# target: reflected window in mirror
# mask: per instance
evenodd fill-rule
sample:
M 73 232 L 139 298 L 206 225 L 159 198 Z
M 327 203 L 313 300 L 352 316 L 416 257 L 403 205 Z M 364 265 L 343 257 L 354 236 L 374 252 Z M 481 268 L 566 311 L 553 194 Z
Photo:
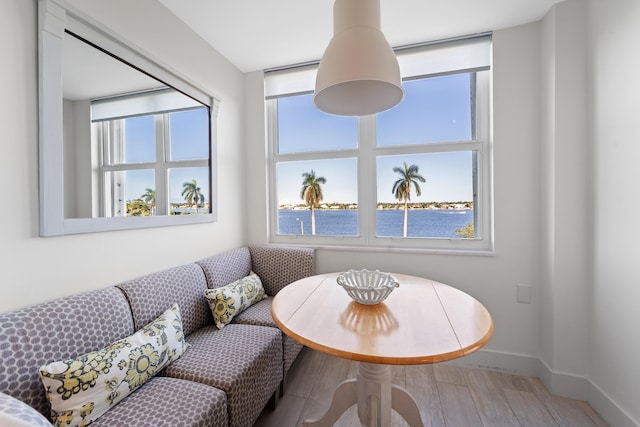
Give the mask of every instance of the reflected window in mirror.
M 91 104 L 93 135 L 97 136 L 96 144 L 101 155 L 100 172 L 97 176 L 102 180 L 97 198 L 103 217 L 202 214 L 211 213 L 209 181 L 209 141 L 208 108 L 172 89 L 162 89 L 95 100 Z
M 91 61 L 65 68 L 63 88 L 65 103 L 64 116 L 72 115 L 73 130 L 64 134 L 65 149 L 71 152 L 64 158 L 75 157 L 75 162 L 66 166 L 70 203 L 66 203 L 65 217 L 114 217 L 201 214 L 211 213 L 209 175 L 210 144 L 209 113 L 207 106 L 137 70 L 112 55 L 106 54 L 67 30 L 64 41 L 68 57 L 77 58 L 80 52 Z M 90 150 L 82 150 L 79 146 L 85 145 L 82 129 L 90 125 Z M 90 155 L 95 161 L 82 161 L 82 152 Z M 89 107 L 90 124 L 86 121 L 83 109 Z M 80 185 L 89 181 L 90 174 L 91 185 Z
M 217 208 L 215 164 L 218 100 L 189 80 L 140 53 L 134 45 L 80 15 L 51 0 L 39 0 L 40 204 L 40 234 L 44 236 L 210 222 L 215 221 Z

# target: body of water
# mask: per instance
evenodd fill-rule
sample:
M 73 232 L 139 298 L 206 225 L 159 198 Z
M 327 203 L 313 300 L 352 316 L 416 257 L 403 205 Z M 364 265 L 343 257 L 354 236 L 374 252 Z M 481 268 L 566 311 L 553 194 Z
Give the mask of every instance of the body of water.
M 455 229 L 461 229 L 473 222 L 473 210 L 435 210 L 417 209 L 408 211 L 408 229 L 407 233 L 409 237 L 425 237 L 460 238 L 455 233 Z M 316 235 L 333 236 L 358 236 L 357 210 L 337 210 L 315 210 L 316 230 Z M 279 234 L 306 234 L 311 234 L 311 210 L 295 210 L 279 209 L 278 214 L 278 224 Z M 383 237 L 402 237 L 404 210 L 377 210 L 377 235 Z

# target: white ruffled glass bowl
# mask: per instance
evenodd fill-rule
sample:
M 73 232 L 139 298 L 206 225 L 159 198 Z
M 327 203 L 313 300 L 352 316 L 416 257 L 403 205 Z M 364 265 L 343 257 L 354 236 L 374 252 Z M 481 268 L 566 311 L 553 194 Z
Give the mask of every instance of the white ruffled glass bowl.
M 374 305 L 384 301 L 395 288 L 399 286 L 398 281 L 389 273 L 384 273 L 377 270 L 371 271 L 365 269 L 359 270 L 352 269 L 340 274 L 337 278 L 337 283 L 342 286 L 353 300 L 361 304 L 368 305 Z

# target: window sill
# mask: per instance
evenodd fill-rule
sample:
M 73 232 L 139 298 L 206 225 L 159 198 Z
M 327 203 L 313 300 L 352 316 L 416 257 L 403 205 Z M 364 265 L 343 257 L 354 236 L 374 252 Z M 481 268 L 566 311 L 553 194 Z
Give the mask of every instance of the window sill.
M 479 257 L 494 257 L 496 252 L 492 249 L 450 249 L 422 248 L 370 246 L 346 245 L 313 244 L 293 243 L 271 243 L 267 246 L 279 247 L 288 246 L 294 246 L 309 247 L 321 250 L 339 251 L 360 252 L 384 253 L 420 254 L 437 255 L 476 256 Z

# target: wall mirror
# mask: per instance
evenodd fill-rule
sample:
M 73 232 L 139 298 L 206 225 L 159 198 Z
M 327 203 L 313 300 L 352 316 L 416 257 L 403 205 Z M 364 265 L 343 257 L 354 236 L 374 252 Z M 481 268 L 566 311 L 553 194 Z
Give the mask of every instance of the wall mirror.
M 200 88 L 155 62 L 127 43 L 108 33 L 60 0 L 39 0 L 39 135 L 40 235 L 44 236 L 209 222 L 216 219 L 215 141 L 218 101 Z

